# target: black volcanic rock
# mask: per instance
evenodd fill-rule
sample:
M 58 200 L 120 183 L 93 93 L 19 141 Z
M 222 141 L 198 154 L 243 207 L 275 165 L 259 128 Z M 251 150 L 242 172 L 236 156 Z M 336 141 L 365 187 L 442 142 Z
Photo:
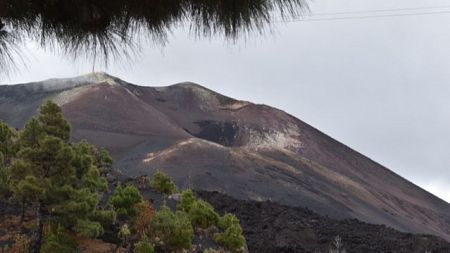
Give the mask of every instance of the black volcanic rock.
M 416 235 L 408 233 L 402 233 L 382 225 L 375 225 L 362 222 L 355 219 L 337 220 L 319 215 L 305 208 L 284 206 L 273 202 L 260 202 L 244 200 L 238 200 L 216 192 L 196 192 L 200 197 L 213 205 L 221 213 L 233 213 L 241 220 L 250 253 L 288 253 L 292 252 L 303 253 L 329 252 L 335 237 L 339 235 L 342 239 L 346 253 L 422 253 L 426 252 L 443 253 L 450 253 L 450 243 L 435 236 L 423 235 Z
M 56 79 L 38 83 L 10 86 L 0 86 L 0 119 L 19 128 L 35 113 L 40 103 L 50 98 L 62 106 L 65 115 L 73 127 L 73 141 L 85 139 L 94 144 L 109 149 L 116 161 L 116 165 L 128 176 L 151 175 L 159 168 L 172 176 L 180 188 L 191 187 L 198 190 L 223 192 L 237 199 L 263 201 L 268 200 L 289 206 L 306 207 L 317 213 L 337 218 L 354 218 L 370 223 L 383 224 L 401 231 L 437 235 L 450 240 L 450 205 L 373 161 L 288 114 L 270 107 L 232 99 L 195 84 L 185 83 L 164 87 L 145 87 L 133 85 L 102 72 L 72 79 Z

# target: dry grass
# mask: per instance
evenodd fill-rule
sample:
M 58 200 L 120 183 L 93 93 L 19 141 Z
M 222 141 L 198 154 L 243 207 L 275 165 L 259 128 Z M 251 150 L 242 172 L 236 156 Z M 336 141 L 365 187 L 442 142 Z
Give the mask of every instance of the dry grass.
M 75 239 L 79 245 L 79 248 L 81 252 L 86 253 L 123 253 L 127 252 L 127 250 L 116 245 L 114 244 L 107 243 L 97 239 L 92 239 L 85 237 L 76 237 Z

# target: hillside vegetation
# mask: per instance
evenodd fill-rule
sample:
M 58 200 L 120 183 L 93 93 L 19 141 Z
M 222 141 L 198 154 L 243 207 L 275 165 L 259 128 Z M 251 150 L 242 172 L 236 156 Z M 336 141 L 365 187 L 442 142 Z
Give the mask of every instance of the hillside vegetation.
M 179 192 L 176 186 L 168 176 L 158 170 L 152 178 L 143 177 L 138 180 L 129 180 L 123 183 L 116 179 L 111 168 L 113 161 L 107 151 L 99 149 L 85 141 L 74 144 L 69 142 L 71 129 L 69 123 L 64 119 L 61 109 L 51 101 L 40 107 L 38 115 L 30 120 L 21 131 L 14 130 L 5 124 L 0 122 L 0 198 L 2 206 L 0 215 L 3 221 L 0 225 L 0 252 L 17 253 L 125 252 L 147 253 L 162 252 L 246 252 L 246 242 L 239 220 L 232 214 L 219 215 L 209 203 L 199 198 L 189 189 Z M 142 196 L 150 193 L 153 198 Z

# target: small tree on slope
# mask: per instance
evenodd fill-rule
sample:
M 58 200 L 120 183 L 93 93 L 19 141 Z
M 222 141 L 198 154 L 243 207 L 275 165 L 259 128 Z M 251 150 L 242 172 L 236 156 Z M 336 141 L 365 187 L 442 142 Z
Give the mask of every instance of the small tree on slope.
M 150 186 L 158 192 L 162 194 L 169 195 L 174 194 L 177 190 L 177 188 L 175 184 L 171 179 L 171 178 L 164 173 L 160 171 L 158 171 L 154 174 L 153 179 L 150 183 Z

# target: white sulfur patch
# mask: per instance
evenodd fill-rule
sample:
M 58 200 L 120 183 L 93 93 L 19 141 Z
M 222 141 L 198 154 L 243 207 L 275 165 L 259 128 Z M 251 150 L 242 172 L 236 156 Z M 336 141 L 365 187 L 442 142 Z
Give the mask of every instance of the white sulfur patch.
M 288 150 L 292 151 L 296 151 L 301 148 L 302 148 L 302 144 L 300 140 L 299 131 L 298 127 L 291 125 L 283 129 L 279 130 L 267 129 L 262 132 L 254 129 L 248 128 L 247 129 L 249 136 L 248 142 L 246 146 L 252 149 L 267 149 L 271 148 Z

